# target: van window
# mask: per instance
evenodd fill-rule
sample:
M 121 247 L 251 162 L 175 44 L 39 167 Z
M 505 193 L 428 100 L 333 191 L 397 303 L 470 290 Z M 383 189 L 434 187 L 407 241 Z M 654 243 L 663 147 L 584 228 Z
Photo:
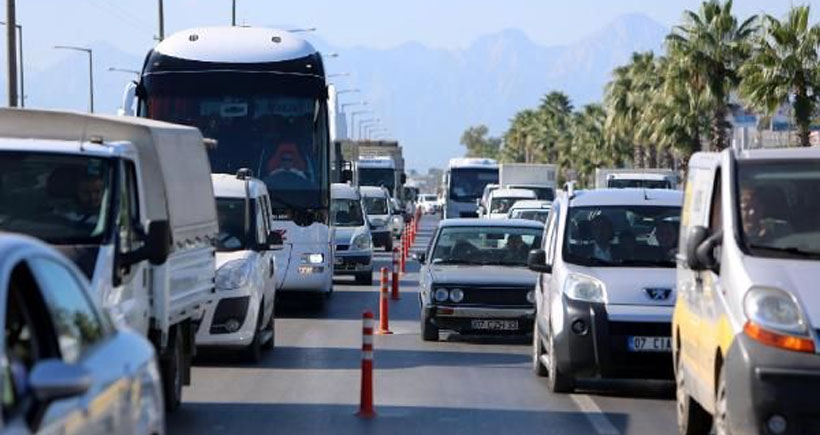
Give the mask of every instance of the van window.
M 765 257 L 811 259 L 820 259 L 820 202 L 816 201 L 820 194 L 820 160 L 789 160 L 739 161 L 737 167 L 737 194 L 735 210 L 740 227 L 741 248 L 749 255 Z
M 137 180 L 134 162 L 124 162 L 120 182 L 120 205 L 117 217 L 117 222 L 119 234 L 119 252 L 122 254 L 130 253 L 139 248 L 142 244 L 137 230 L 140 226 L 139 211 L 139 203 L 137 189 Z
M 561 212 L 560 204 L 556 202 L 550 212 L 547 225 L 545 231 L 545 243 L 544 248 L 546 255 L 546 260 L 547 264 L 553 264 L 554 260 L 554 256 L 557 239 L 557 230 L 560 222 Z
M 721 175 L 719 168 L 715 174 L 715 178 L 710 209 L 709 228 L 712 232 L 716 232 L 722 229 L 722 207 L 721 203 L 722 199 L 721 184 L 722 186 Z

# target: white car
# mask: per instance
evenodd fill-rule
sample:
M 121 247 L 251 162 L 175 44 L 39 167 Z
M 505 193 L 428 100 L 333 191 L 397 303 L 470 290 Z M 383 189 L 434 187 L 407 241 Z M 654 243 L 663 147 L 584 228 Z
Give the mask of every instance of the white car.
M 366 215 L 370 226 L 373 243 L 375 247 L 383 247 L 385 251 L 392 251 L 393 247 L 392 210 L 390 202 L 390 198 L 387 190 L 381 187 L 365 186 L 359 187 L 362 197 Z
M 491 219 L 505 219 L 509 210 L 516 202 L 524 200 L 536 200 L 536 194 L 532 190 L 522 189 L 507 189 L 501 188 L 491 192 L 488 198 L 488 202 L 489 207 L 483 217 Z
M 507 217 L 511 219 L 521 219 L 534 220 L 542 223 L 546 223 L 552 205 L 552 201 L 534 200 L 522 200 L 514 203 L 510 209 Z
M 334 230 L 335 245 L 334 254 L 334 275 L 354 275 L 357 284 L 368 285 L 372 284 L 373 276 L 373 266 L 372 262 L 373 252 L 372 238 L 369 225 L 365 216 L 361 198 L 358 188 L 347 184 L 335 183 L 331 186 L 331 220 Z
M 421 194 L 418 198 L 418 206 L 421 207 L 424 214 L 434 214 L 438 212 L 440 208 L 436 195 L 430 194 Z
M 55 250 L 34 238 L 0 233 L 0 311 L 5 329 L 1 358 L 3 362 L 0 386 L 4 392 L 2 401 L 3 433 L 160 434 L 165 432 L 165 420 L 163 390 L 154 347 L 149 341 L 121 322 L 116 322 L 96 303 L 87 279 L 75 265 Z
M 554 392 L 571 392 L 578 377 L 627 378 L 672 378 L 671 339 L 671 321 L 675 299 L 677 236 L 683 199 L 680 191 L 641 189 L 602 189 L 576 192 L 571 187 L 560 193 L 553 206 L 545 231 L 544 248 L 530 253 L 529 268 L 541 274 L 536 285 L 536 319 L 533 337 L 533 367 L 538 376 L 548 376 L 548 387 Z
M 261 351 L 274 348 L 275 257 L 273 249 L 282 243 L 277 233 L 270 232 L 271 211 L 267 188 L 264 183 L 247 175 L 241 169 L 239 175 L 217 174 L 212 175 L 219 223 L 216 258 L 216 280 L 217 302 L 208 307 L 196 335 L 197 347 L 210 347 L 242 349 L 247 360 L 255 362 L 261 360 Z

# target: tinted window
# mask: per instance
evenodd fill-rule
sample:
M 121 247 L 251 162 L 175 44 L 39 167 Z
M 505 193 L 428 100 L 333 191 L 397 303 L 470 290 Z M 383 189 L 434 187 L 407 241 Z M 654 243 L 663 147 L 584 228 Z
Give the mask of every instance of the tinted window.
M 84 352 L 102 339 L 104 335 L 104 328 L 90 301 L 74 275 L 70 270 L 53 261 L 45 259 L 31 259 L 29 263 L 36 279 L 39 284 L 55 329 L 59 346 L 63 360 L 69 363 L 76 363 Z
M 219 224 L 219 233 L 217 243 L 217 250 L 222 252 L 229 251 L 245 250 L 250 246 L 250 242 L 256 237 L 255 224 L 255 201 L 251 200 L 247 205 L 250 209 L 251 213 L 247 215 L 247 222 L 246 219 L 246 200 L 239 198 L 217 198 L 216 201 Z
M 493 184 L 498 182 L 498 169 L 477 169 L 452 169 L 450 176 L 450 198 L 455 201 L 464 202 L 475 202 L 476 199 L 481 197 L 487 184 Z
M 364 221 L 361 203 L 360 201 L 351 199 L 333 199 L 331 203 L 331 218 L 334 225 L 342 227 L 358 227 L 364 225 Z
M 367 168 L 359 168 L 359 186 L 368 186 L 383 187 L 387 188 L 390 192 L 394 192 L 395 182 L 395 169 Z
M 638 188 L 661 189 L 671 189 L 671 183 L 667 180 L 641 180 L 619 179 L 612 179 L 608 181 L 608 188 Z
M 431 259 L 432 263 L 526 266 L 529 251 L 541 246 L 542 228 L 494 227 L 446 227 L 441 229 L 435 245 Z
M 364 197 L 363 200 L 365 211 L 368 215 L 385 215 L 389 213 L 387 199 L 383 197 Z

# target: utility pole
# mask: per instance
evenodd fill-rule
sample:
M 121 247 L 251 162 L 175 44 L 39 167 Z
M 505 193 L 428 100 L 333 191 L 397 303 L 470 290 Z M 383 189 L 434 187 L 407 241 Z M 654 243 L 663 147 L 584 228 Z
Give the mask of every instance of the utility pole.
M 236 0 L 232 0 L 232 26 L 236 26 Z
M 83 47 L 71 46 L 66 46 L 60 45 L 53 48 L 60 49 L 71 50 L 85 53 L 88 55 L 89 73 L 89 112 L 94 114 L 94 90 L 93 67 L 93 54 L 92 49 Z
M 18 103 L 17 63 L 16 24 L 16 0 L 6 0 L 6 16 L 7 62 L 7 77 L 8 103 L 9 107 L 17 107 Z
M 159 19 L 158 28 L 158 40 L 161 41 L 164 39 L 164 13 L 163 0 L 158 0 L 158 21 Z
M 17 23 L 16 27 L 18 32 L 18 37 L 17 44 L 19 48 L 19 60 L 17 65 L 19 72 L 19 101 L 20 107 L 25 107 L 26 94 L 25 89 L 25 83 L 24 79 L 25 75 L 24 53 L 23 48 L 24 44 L 23 39 L 23 30 L 21 25 Z M 6 26 L 6 21 L 0 21 L 0 25 Z

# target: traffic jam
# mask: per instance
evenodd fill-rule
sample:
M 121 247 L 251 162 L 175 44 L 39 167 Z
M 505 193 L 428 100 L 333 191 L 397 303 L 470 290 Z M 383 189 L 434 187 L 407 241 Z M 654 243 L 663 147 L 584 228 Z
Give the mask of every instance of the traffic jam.
M 388 288 L 408 300 L 417 305 L 413 339 L 442 351 L 462 346 L 461 337 L 522 338 L 531 359 L 532 382 L 544 382 L 551 395 L 579 395 L 585 379 L 665 382 L 674 392 L 676 421 L 663 434 L 820 434 L 820 313 L 820 295 L 809 282 L 820 277 L 820 225 L 817 215 L 820 192 L 820 147 L 695 152 L 683 170 L 598 167 L 589 185 L 564 180 L 560 164 L 512 163 L 481 157 L 452 158 L 443 172 L 440 191 L 429 191 L 408 180 L 402 146 L 396 141 L 339 139 L 331 127 L 338 95 L 327 81 L 321 52 L 296 34 L 261 27 L 198 28 L 169 36 L 150 51 L 138 81 L 128 86 L 120 116 L 33 109 L 0 109 L 0 284 L 6 328 L 1 365 L 2 433 L 166 433 L 166 420 L 190 406 L 185 399 L 203 354 L 236 356 L 248 373 L 279 355 L 280 302 L 301 307 L 319 319 L 338 295 L 339 282 L 351 283 L 379 307 L 338 327 L 364 331 L 359 417 L 378 420 L 379 349 L 369 334 L 382 332 L 377 343 L 388 341 Z M 253 73 L 261 68 L 273 68 L 276 78 Z M 219 41 L 234 41 L 230 52 Z

